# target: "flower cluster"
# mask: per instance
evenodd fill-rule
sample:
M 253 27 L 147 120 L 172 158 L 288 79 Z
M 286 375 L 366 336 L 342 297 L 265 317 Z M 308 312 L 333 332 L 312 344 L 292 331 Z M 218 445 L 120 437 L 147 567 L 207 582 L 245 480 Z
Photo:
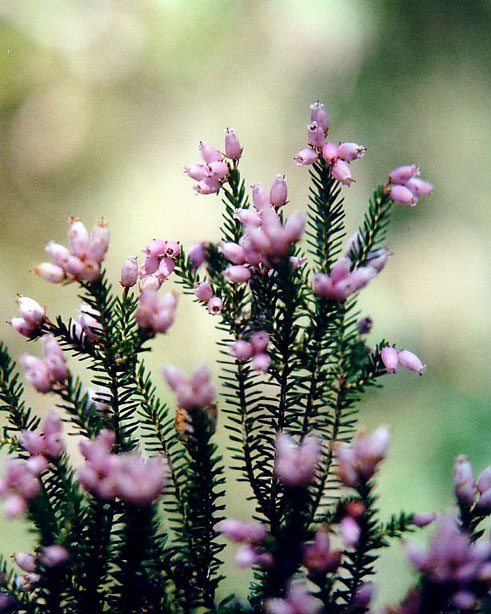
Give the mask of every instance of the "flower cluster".
M 311 105 L 311 124 L 307 127 L 308 133 L 308 147 L 301 149 L 294 158 L 294 160 L 298 166 L 310 165 L 316 162 L 320 155 L 330 166 L 330 171 L 333 178 L 346 185 L 350 185 L 354 180 L 351 174 L 349 163 L 363 156 L 367 148 L 352 142 L 341 142 L 337 145 L 325 140 L 328 134 L 330 121 L 322 103 L 316 102 Z
M 380 357 L 386 369 L 388 374 L 395 374 L 399 365 L 407 369 L 418 373 L 421 375 L 425 372 L 426 367 L 416 355 L 408 350 L 397 351 L 393 346 L 385 346 L 380 353 Z
M 405 546 L 406 554 L 411 563 L 425 576 L 430 584 L 427 591 L 432 591 L 436 594 L 441 593 L 443 598 L 450 599 L 453 605 L 460 610 L 472 610 L 477 604 L 477 598 L 486 594 L 491 586 L 491 540 L 487 538 L 478 542 L 474 542 L 464 533 L 460 531 L 454 518 L 447 516 L 442 519 L 427 551 L 421 544 L 410 543 Z
M 433 188 L 432 184 L 419 178 L 420 170 L 416 165 L 404 165 L 393 169 L 389 175 L 389 179 L 385 186 L 392 201 L 399 204 L 406 205 L 415 206 L 419 198 L 432 194 Z
M 19 295 L 18 294 L 17 301 L 20 317 L 14 317 L 9 322 L 13 329 L 29 339 L 35 338 L 41 333 L 43 325 L 46 319 L 46 310 L 42 308 L 38 302 L 31 298 Z
M 0 498 L 4 499 L 3 510 L 7 518 L 15 518 L 24 514 L 28 508 L 28 502 L 37 495 L 41 487 L 38 477 L 46 468 L 45 464 L 37 462 L 37 460 L 31 459 L 24 461 L 14 457 L 8 457 L 5 462 L 6 476 L 5 478 L 0 479 Z
M 160 239 L 154 239 L 147 244 L 143 250 L 145 257 L 144 263 L 140 269 L 139 274 L 142 279 L 141 286 L 141 290 L 158 290 L 162 285 L 170 276 L 174 270 L 175 266 L 175 259 L 179 256 L 181 249 L 179 242 Z M 133 272 L 131 272 L 131 280 L 133 277 Z
M 480 475 L 476 482 L 471 464 L 466 456 L 460 454 L 456 460 L 454 467 L 454 485 L 456 498 L 460 505 L 469 508 L 475 504 L 475 512 L 479 514 L 487 514 L 491 513 L 491 466 L 488 466 Z M 476 494 L 480 495 L 475 503 Z
M 140 328 L 150 335 L 157 333 L 165 333 L 174 322 L 178 299 L 178 295 L 171 290 L 160 297 L 157 290 L 151 289 L 146 289 L 141 292 L 137 309 L 135 313 L 135 318 Z
M 330 274 L 317 273 L 314 277 L 313 282 L 313 288 L 316 295 L 337 301 L 343 301 L 351 295 L 366 286 L 377 274 L 377 269 L 371 266 L 360 267 L 350 272 L 350 261 L 347 259 L 342 259 L 335 264 L 332 268 Z
M 90 235 L 82 222 L 75 218 L 70 218 L 69 243 L 70 249 L 51 240 L 46 246 L 46 250 L 54 262 L 45 262 L 34 268 L 35 272 L 44 280 L 53 283 L 60 283 L 66 279 L 91 282 L 96 281 L 100 275 L 100 266 L 104 259 L 109 243 L 109 230 L 105 221 L 101 220 L 94 226 Z
M 267 331 L 261 330 L 253 333 L 248 342 L 244 339 L 239 339 L 232 343 L 229 349 L 230 354 L 240 361 L 247 361 L 251 359 L 251 365 L 254 370 L 261 372 L 266 372 L 270 364 L 270 358 L 266 351 L 269 343 L 269 336 Z
M 267 614 L 317 614 L 322 608 L 321 602 L 310 594 L 305 585 L 299 582 L 292 582 L 288 587 L 285 598 L 273 598 L 265 600 L 264 608 Z
M 299 444 L 289 435 L 285 433 L 280 433 L 277 438 L 276 447 L 275 474 L 279 481 L 285 485 L 291 487 L 304 487 L 311 483 L 314 479 L 322 448 L 321 441 L 317 436 L 309 435 Z
M 33 458 L 41 456 L 44 457 L 56 458 L 60 457 L 65 450 L 65 446 L 62 435 L 62 422 L 56 410 L 52 410 L 42 421 L 42 429 L 40 433 L 34 431 L 22 430 L 19 436 L 19 440 L 26 450 Z
M 46 334 L 41 337 L 44 345 L 44 360 L 26 353 L 20 356 L 20 360 L 26 371 L 26 376 L 28 380 L 39 392 L 46 393 L 52 390 L 54 385 L 58 383 L 63 384 L 69 377 L 69 373 L 63 352 L 59 344 L 56 340 L 53 334 Z
M 70 558 L 69 552 L 62 546 L 55 544 L 41 548 L 37 555 L 23 552 L 15 553 L 12 558 L 21 570 L 27 573 L 15 577 L 15 586 L 20 590 L 27 592 L 32 590 L 42 581 L 42 571 L 64 565 Z M 2 604 L 0 595 L 0 611 L 2 611 Z
M 340 442 L 336 444 L 336 454 L 338 461 L 338 477 L 343 484 L 350 487 L 356 487 L 362 482 L 368 481 L 374 474 L 380 461 L 384 459 L 388 450 L 390 442 L 390 430 L 384 426 L 380 426 L 370 435 L 364 431 L 359 431 L 356 436 L 352 448 L 344 443 Z
M 222 184 L 226 181 L 230 171 L 229 164 L 224 160 L 224 156 L 234 161 L 240 158 L 242 154 L 242 148 L 234 130 L 227 128 L 225 132 L 225 154 L 223 154 L 217 149 L 201 141 L 198 146 L 198 152 L 202 157 L 204 164 L 196 164 L 185 167 L 185 174 L 197 182 L 193 189 L 199 194 L 209 194 L 218 193 Z
M 178 404 L 180 407 L 188 410 L 202 408 L 209 406 L 214 402 L 216 395 L 216 389 L 211 380 L 211 375 L 209 369 L 206 365 L 201 365 L 196 368 L 191 378 L 187 378 L 183 372 L 174 366 L 168 365 L 163 368 L 163 374 L 169 386 L 176 393 Z
M 162 457 L 155 457 L 145 461 L 137 451 L 123 454 L 111 454 L 115 439 L 115 433 L 104 429 L 95 440 L 84 439 L 78 444 L 82 454 L 86 461 L 79 469 L 78 476 L 79 481 L 86 490 L 95 494 L 103 500 L 113 500 L 117 498 L 125 502 L 138 506 L 147 506 L 157 499 L 165 487 L 167 471 L 166 463 Z
M 273 560 L 272 554 L 263 550 L 260 545 L 267 536 L 267 531 L 265 526 L 258 522 L 246 523 L 242 521 L 230 518 L 227 518 L 217 523 L 216 530 L 229 539 L 235 542 L 244 544 L 237 550 L 236 557 L 236 562 L 239 568 L 248 568 L 254 565 L 259 565 L 262 567 L 271 567 Z
M 334 572 L 338 568 L 341 563 L 342 557 L 342 550 L 332 550 L 330 536 L 328 529 L 322 526 L 315 534 L 314 541 L 304 546 L 303 564 L 307 569 L 311 577 L 316 578 L 330 572 Z

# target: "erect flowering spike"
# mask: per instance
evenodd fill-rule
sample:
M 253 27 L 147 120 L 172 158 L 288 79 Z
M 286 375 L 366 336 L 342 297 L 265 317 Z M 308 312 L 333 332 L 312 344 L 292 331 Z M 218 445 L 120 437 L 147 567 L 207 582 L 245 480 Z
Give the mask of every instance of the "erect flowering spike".
M 326 134 L 328 132 L 330 123 L 328 114 L 325 109 L 323 104 L 318 101 L 310 105 L 311 113 L 311 122 L 316 122 L 323 130 Z
M 286 204 L 287 200 L 287 186 L 286 179 L 285 175 L 277 175 L 274 181 L 270 190 L 269 199 L 272 205 L 276 208 L 278 208 Z
M 225 132 L 225 152 L 227 157 L 233 159 L 240 159 L 243 150 L 241 146 L 238 138 L 236 134 L 235 130 L 227 128 Z

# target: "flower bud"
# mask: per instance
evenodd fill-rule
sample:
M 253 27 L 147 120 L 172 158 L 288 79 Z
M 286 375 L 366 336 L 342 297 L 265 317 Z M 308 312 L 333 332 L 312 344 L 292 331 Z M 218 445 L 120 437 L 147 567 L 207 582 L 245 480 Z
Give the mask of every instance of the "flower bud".
M 271 204 L 277 208 L 283 206 L 287 201 L 287 188 L 286 177 L 283 175 L 277 175 L 274 181 L 270 190 L 269 199 Z
M 28 572 L 34 572 L 36 569 L 36 560 L 34 556 L 30 553 L 18 552 L 20 553 L 15 553 L 13 557 L 15 562 L 23 571 Z
M 229 173 L 230 169 L 227 163 L 222 161 L 215 161 L 208 164 L 207 169 L 208 177 L 212 178 L 221 179 L 225 178 Z
M 318 158 L 318 153 L 313 148 L 307 147 L 302 149 L 297 153 L 293 159 L 298 166 L 304 166 L 313 164 Z
M 344 544 L 348 547 L 355 547 L 358 542 L 361 533 L 361 529 L 358 523 L 355 519 L 350 516 L 345 516 L 339 524 L 339 531 L 342 537 Z
M 15 317 L 8 321 L 10 325 L 15 331 L 28 338 L 31 338 L 36 335 L 37 331 L 30 326 L 23 318 L 19 317 Z
M 258 212 L 252 209 L 239 208 L 235 210 L 234 217 L 242 223 L 246 225 L 260 226 L 261 222 L 261 218 Z
M 233 159 L 240 159 L 243 150 L 241 146 L 237 136 L 235 130 L 227 128 L 225 132 L 225 152 L 227 157 Z
M 264 352 L 260 352 L 253 357 L 251 361 L 251 366 L 253 370 L 260 372 L 265 372 L 268 370 L 271 360 L 268 354 Z
M 108 224 L 103 220 L 99 220 L 92 230 L 90 239 L 87 257 L 95 262 L 100 263 L 103 261 L 109 245 L 109 229 Z
M 37 301 L 25 296 L 18 295 L 17 302 L 20 314 L 29 325 L 33 327 L 40 327 L 43 323 L 45 319 L 45 311 Z
M 242 247 L 236 243 L 229 242 L 219 244 L 218 251 L 221 253 L 229 260 L 233 263 L 239 265 L 245 263 L 245 255 L 243 247 Z
M 208 175 L 208 170 L 207 165 L 199 164 L 192 164 L 194 165 L 185 166 L 184 171 L 186 175 L 194 180 L 199 181 L 205 179 Z
M 398 184 L 391 187 L 389 192 L 389 196 L 394 203 L 405 205 L 414 206 L 417 202 L 417 198 L 408 188 L 403 185 Z
M 416 197 L 423 197 L 432 194 L 433 190 L 433 185 L 430 183 L 419 178 L 413 177 L 404 184 Z
M 311 113 L 311 122 L 316 122 L 322 129 L 326 134 L 328 131 L 330 122 L 329 117 L 325 109 L 323 104 L 318 101 L 310 105 Z
M 200 281 L 195 283 L 194 288 L 194 293 L 197 298 L 201 301 L 209 301 L 213 296 L 213 291 L 211 286 L 208 282 Z
M 46 393 L 50 391 L 52 387 L 52 381 L 49 373 L 48 366 L 44 361 L 40 359 L 26 354 L 20 356 L 20 361 L 26 370 L 26 378 L 39 392 Z
M 133 286 L 136 284 L 138 277 L 138 262 L 137 257 L 133 256 L 129 256 L 124 263 L 121 272 L 121 277 L 120 282 L 122 286 L 128 288 Z
M 213 315 L 218 315 L 222 312 L 223 306 L 223 300 L 216 296 L 212 296 L 214 297 L 210 298 L 207 304 L 207 308 L 209 313 Z
M 396 349 L 390 346 L 386 346 L 381 350 L 380 355 L 382 361 L 386 369 L 388 374 L 394 374 L 397 372 L 398 362 L 398 353 Z
M 320 148 L 324 145 L 325 137 L 324 130 L 314 121 L 307 127 L 308 131 L 308 141 L 311 146 Z
M 231 283 L 244 283 L 249 281 L 251 277 L 251 271 L 247 267 L 239 265 L 232 265 L 227 267 L 223 273 L 224 278 Z
M 69 558 L 69 554 L 67 550 L 63 547 L 59 545 L 52 545 L 44 548 L 44 549 L 40 557 L 41 562 L 47 567 L 52 568 L 60 565 L 66 562 Z
M 398 354 L 398 361 L 400 365 L 409 370 L 414 371 L 422 375 L 427 367 L 421 361 L 418 356 L 411 352 L 407 350 L 403 349 Z
M 251 337 L 251 342 L 254 352 L 258 353 L 263 352 L 267 349 L 269 342 L 269 336 L 266 330 L 261 330 L 253 333 Z
M 43 437 L 39 434 L 33 431 L 21 430 L 19 437 L 19 441 L 29 453 L 30 455 L 35 456 L 45 453 L 45 443 Z
M 65 278 L 65 273 L 64 269 L 57 265 L 52 263 L 44 262 L 34 268 L 34 272 L 38 275 L 44 280 L 51 283 L 61 283 Z
M 206 195 L 211 194 L 218 193 L 221 185 L 219 180 L 215 177 L 211 176 L 213 177 L 208 177 L 198 182 L 194 187 L 194 189 L 197 194 Z

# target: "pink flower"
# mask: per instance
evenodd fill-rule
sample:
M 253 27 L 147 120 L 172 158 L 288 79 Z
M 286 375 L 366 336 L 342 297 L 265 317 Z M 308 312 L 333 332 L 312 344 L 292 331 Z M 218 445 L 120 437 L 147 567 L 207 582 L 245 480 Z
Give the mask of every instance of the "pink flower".
M 223 273 L 225 279 L 232 283 L 244 283 L 249 281 L 251 277 L 251 271 L 247 267 L 239 265 L 232 265 L 227 267 Z
M 324 145 L 325 137 L 324 131 L 322 127 L 314 120 L 308 127 L 308 141 L 311 146 L 315 147 L 320 148 Z
M 318 152 L 310 147 L 307 147 L 302 149 L 297 153 L 293 159 L 298 166 L 304 166 L 313 164 L 317 160 L 318 156 Z
M 420 169 L 415 165 L 406 165 L 404 166 L 400 166 L 392 170 L 389 175 L 389 182 L 393 184 L 404 184 L 414 177 L 420 174 Z
M 459 455 L 456 460 L 454 467 L 454 485 L 456 498 L 461 505 L 469 507 L 474 503 L 476 490 L 474 480 L 474 476 L 471 464 L 466 456 L 462 455 Z
M 270 365 L 271 360 L 269 356 L 266 352 L 259 352 L 252 357 L 251 364 L 252 369 L 259 372 L 263 372 L 263 373 L 267 371 Z
M 341 183 L 349 186 L 354 180 L 351 175 L 351 171 L 347 163 L 342 160 L 338 158 L 331 166 L 331 175 Z
M 335 571 L 341 563 L 342 553 L 340 550 L 331 550 L 329 531 L 324 528 L 320 528 L 315 535 L 314 542 L 305 546 L 303 561 L 304 566 L 309 570 L 310 574 L 317 575 Z
M 229 353 L 233 356 L 238 360 L 243 361 L 249 360 L 253 354 L 254 349 L 250 342 L 240 339 L 232 344 L 229 349 Z
M 402 349 L 398 354 L 398 361 L 400 365 L 409 370 L 414 371 L 422 375 L 427 367 L 421 361 L 418 356 L 408 350 Z
M 361 531 L 360 527 L 357 521 L 351 516 L 348 515 L 343 518 L 339 524 L 339 530 L 341 535 L 343 539 L 344 544 L 348 547 L 353 547 L 357 544 L 360 537 Z
M 240 159 L 243 150 L 241 146 L 237 136 L 235 130 L 227 128 L 225 132 L 225 152 L 227 157 L 233 159 Z
M 150 334 L 161 333 L 165 333 L 174 322 L 178 296 L 173 292 L 168 292 L 162 297 L 159 296 L 157 290 L 145 289 L 140 295 L 138 308 L 135 313 L 135 318 L 140 328 L 146 331 Z
M 41 562 L 47 567 L 51 568 L 59 566 L 68 561 L 69 557 L 68 551 L 63 547 L 59 545 L 52 545 L 44 548 L 40 557 Z
M 430 513 L 425 513 L 413 514 L 412 519 L 412 524 L 420 528 L 422 528 L 430 524 L 437 518 L 437 514 L 433 512 L 428 512 Z
M 219 252 L 221 253 L 229 260 L 234 264 L 239 265 L 243 264 L 246 260 L 244 251 L 243 247 L 236 243 L 230 242 L 226 242 L 220 244 L 218 248 Z
M 219 315 L 222 311 L 223 307 L 223 303 L 222 299 L 216 296 L 212 296 L 209 300 L 207 304 L 207 309 L 210 314 L 215 315 Z
M 202 141 L 198 144 L 198 152 L 201 156 L 206 165 L 211 162 L 218 161 L 222 161 L 223 158 L 220 152 L 215 148 L 209 145 Z
M 133 256 L 129 256 L 124 263 L 122 267 L 121 274 L 120 282 L 123 287 L 127 288 L 132 287 L 136 284 L 138 277 L 138 262 L 137 257 Z
M 206 258 L 206 248 L 205 243 L 201 242 L 191 244 L 189 251 L 189 258 L 191 262 L 193 269 L 199 268 L 204 262 Z
M 394 374 L 397 372 L 398 362 L 398 353 L 396 349 L 390 346 L 385 346 L 381 351 L 380 355 L 383 363 L 386 368 L 388 374 Z
M 335 448 L 338 461 L 338 476 L 341 482 L 347 486 L 356 487 L 363 480 L 368 480 L 375 474 L 378 465 L 386 456 L 390 443 L 390 430 L 384 426 L 378 428 L 370 435 L 364 431 L 359 431 L 356 436 L 352 447 L 347 446 L 345 443 L 338 442 Z
M 287 188 L 286 177 L 283 175 L 277 175 L 274 181 L 270 190 L 269 199 L 272 206 L 278 208 L 286 204 L 287 200 Z
M 213 297 L 213 291 L 211 286 L 208 282 L 200 281 L 194 284 L 194 293 L 198 300 L 203 301 L 207 301 Z
M 370 266 L 364 267 L 359 267 L 350 273 L 350 261 L 347 259 L 342 259 L 333 266 L 330 275 L 318 273 L 314 276 L 313 285 L 314 293 L 318 295 L 333 300 L 344 301 L 349 296 L 366 286 L 377 274 L 376 270 Z
M 306 486 L 312 482 L 314 478 L 321 451 L 321 441 L 317 436 L 310 435 L 305 438 L 302 443 L 298 444 L 292 437 L 285 433 L 280 433 L 277 438 L 276 449 L 275 473 L 279 481 L 288 486 L 293 487 L 302 487 Z
M 329 127 L 329 117 L 325 109 L 323 104 L 318 101 L 310 105 L 311 113 L 311 122 L 316 122 L 323 130 L 327 134 Z
M 271 205 L 269 196 L 264 188 L 259 184 L 255 184 L 251 186 L 254 207 L 259 211 L 266 207 L 268 207 Z
M 338 157 L 342 160 L 349 162 L 357 159 L 363 156 L 366 150 L 366 148 L 355 143 L 351 142 L 345 142 L 339 144 L 338 149 Z
M 239 520 L 228 518 L 221 521 L 215 526 L 216 530 L 229 539 L 236 542 L 247 542 L 253 544 L 263 541 L 267 534 L 267 530 L 265 526 L 258 522 L 253 522 L 247 523 Z
M 328 142 L 323 146 L 322 155 L 325 161 L 331 164 L 335 163 L 338 157 L 338 147 L 334 143 Z
M 396 184 L 390 188 L 389 195 L 392 201 L 399 204 L 406 205 L 415 206 L 418 200 L 411 190 L 403 185 Z

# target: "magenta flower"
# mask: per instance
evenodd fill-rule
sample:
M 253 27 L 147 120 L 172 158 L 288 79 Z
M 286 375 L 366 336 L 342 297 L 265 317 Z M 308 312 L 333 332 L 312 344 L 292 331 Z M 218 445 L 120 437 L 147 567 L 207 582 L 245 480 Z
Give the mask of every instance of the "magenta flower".
M 317 437 L 313 435 L 308 436 L 299 444 L 289 435 L 285 433 L 280 433 L 277 438 L 276 449 L 275 473 L 279 481 L 288 486 L 293 487 L 304 487 L 311 483 L 314 479 L 321 452 L 321 440 Z

